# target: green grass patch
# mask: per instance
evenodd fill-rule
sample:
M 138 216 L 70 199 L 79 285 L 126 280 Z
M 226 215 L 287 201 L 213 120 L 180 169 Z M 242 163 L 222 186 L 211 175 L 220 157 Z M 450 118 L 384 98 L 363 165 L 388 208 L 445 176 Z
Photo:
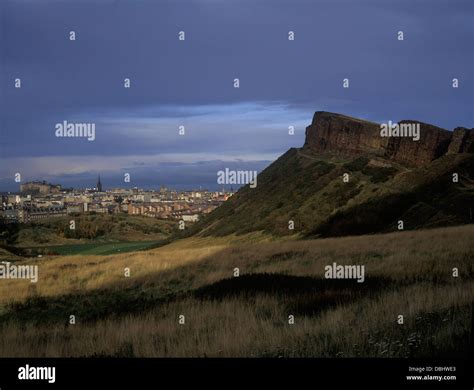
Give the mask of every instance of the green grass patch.
M 108 255 L 150 249 L 155 247 L 160 241 L 137 241 L 135 242 L 89 243 L 41 247 L 27 248 L 27 249 L 40 254 L 55 255 Z

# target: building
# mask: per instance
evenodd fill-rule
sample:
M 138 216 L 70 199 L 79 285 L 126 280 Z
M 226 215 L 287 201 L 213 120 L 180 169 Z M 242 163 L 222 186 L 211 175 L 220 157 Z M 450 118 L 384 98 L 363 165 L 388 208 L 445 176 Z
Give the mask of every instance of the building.
M 24 212 L 23 210 L 19 208 L 9 207 L 4 207 L 0 212 L 0 216 L 1 218 L 4 223 L 12 223 L 23 222 L 24 220 Z
M 67 214 L 81 213 L 84 212 L 84 208 L 83 204 L 69 204 L 66 206 L 66 210 Z
M 7 200 L 7 204 L 17 204 L 21 202 L 21 199 L 19 195 L 8 195 Z
M 31 194 L 51 194 L 58 193 L 62 190 L 60 185 L 55 185 L 48 183 L 44 181 L 41 182 L 37 181 L 34 182 L 28 182 L 20 185 L 20 191 L 24 194 L 28 193 Z
M 19 215 L 19 221 L 25 223 L 32 221 L 44 219 L 52 217 L 59 217 L 66 216 L 67 212 L 65 208 L 55 207 L 34 207 L 32 208 L 27 208 L 23 209 L 21 215 Z

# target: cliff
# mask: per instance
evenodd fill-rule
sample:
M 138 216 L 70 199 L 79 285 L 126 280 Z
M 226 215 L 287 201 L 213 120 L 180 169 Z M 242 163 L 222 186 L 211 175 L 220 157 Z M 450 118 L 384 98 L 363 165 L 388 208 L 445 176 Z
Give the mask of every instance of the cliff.
M 398 124 L 418 125 L 420 138 L 416 140 L 412 137 L 389 136 L 385 137 L 381 136 L 381 124 L 333 113 L 319 111 L 314 114 L 312 124 L 306 128 L 306 137 L 304 149 L 319 153 L 337 154 L 351 156 L 367 154 L 374 154 L 401 163 L 412 166 L 420 166 L 428 163 L 446 154 L 459 153 L 474 153 L 474 129 L 456 128 L 453 132 L 428 124 L 417 121 L 405 120 L 399 122 Z
M 306 140 L 303 148 L 291 148 L 260 173 L 257 187 L 244 186 L 226 202 L 191 227 L 186 233 L 207 236 L 241 235 L 256 232 L 280 236 L 297 234 L 303 237 L 320 237 L 380 233 L 398 230 L 398 221 L 404 220 L 404 229 L 420 229 L 473 223 L 469 208 L 474 202 L 474 130 L 458 127 L 452 132 L 428 124 L 415 121 L 403 121 L 390 125 L 390 136 L 386 136 L 380 124 L 333 113 L 316 112 L 311 125 L 306 129 Z M 402 129 L 409 131 L 404 124 L 416 125 L 410 136 L 399 137 Z M 453 171 L 458 174 L 459 182 L 453 182 Z M 350 180 L 344 181 L 344 173 L 349 173 Z M 393 131 L 394 127 L 399 129 L 398 135 Z M 290 227 L 290 220 L 295 223 Z
M 457 127 L 459 128 L 454 129 L 451 142 L 448 149 L 448 153 L 474 153 L 474 129 L 468 129 L 461 127 Z

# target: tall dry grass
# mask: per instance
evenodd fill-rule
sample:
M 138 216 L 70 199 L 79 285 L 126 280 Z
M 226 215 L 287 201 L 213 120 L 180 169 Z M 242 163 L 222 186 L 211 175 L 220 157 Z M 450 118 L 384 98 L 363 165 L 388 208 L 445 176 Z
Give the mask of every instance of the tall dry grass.
M 288 323 L 289 312 L 276 297 L 261 296 L 250 302 L 239 298 L 231 298 L 220 301 L 204 301 L 189 299 L 170 304 L 144 314 L 66 327 L 60 325 L 36 327 L 28 325 L 9 324 L 3 327 L 0 342 L 0 356 L 66 357 L 93 356 L 163 357 L 197 357 L 201 356 L 230 357 L 286 356 L 291 357 L 386 357 L 431 356 L 461 353 L 457 339 L 465 339 L 470 319 L 469 305 L 474 292 L 472 283 L 465 282 L 460 285 L 443 288 L 423 285 L 408 287 L 382 295 L 374 299 L 364 299 L 358 302 L 326 311 L 319 316 L 296 316 L 294 326 Z M 396 322 L 399 314 L 404 314 L 405 322 L 402 326 Z M 178 315 L 185 315 L 185 325 L 178 324 Z
M 140 292 L 149 301 L 170 295 L 178 298 L 144 311 L 105 317 L 98 320 L 85 322 L 79 317 L 77 325 L 65 326 L 65 321 L 38 325 L 28 320 L 4 322 L 0 328 L 0 356 L 361 356 L 424 356 L 460 353 L 470 333 L 471 305 L 474 299 L 473 265 L 474 251 L 474 225 L 379 235 L 300 241 L 247 243 L 241 236 L 237 244 L 231 239 L 217 239 L 211 242 L 193 238 L 145 252 L 106 256 L 46 258 L 39 261 L 40 279 L 35 289 L 26 281 L 0 280 L 1 318 L 12 310 L 11 302 L 22 303 L 32 296 L 43 297 L 54 307 L 56 296 L 71 294 L 71 300 L 81 296 L 90 297 L 94 306 L 94 292 L 101 291 L 111 296 L 122 291 Z M 324 277 L 324 266 L 332 263 L 365 265 L 366 278 L 387 280 L 390 285 L 340 304 L 334 304 L 317 313 L 297 313 L 294 326 L 287 323 L 295 301 L 307 298 L 282 294 L 257 293 L 225 296 L 220 299 L 198 298 L 191 293 L 198 289 L 232 277 L 234 268 L 239 267 L 241 275 L 267 273 L 319 278 Z M 452 278 L 452 267 L 459 267 L 460 277 Z M 186 325 L 177 324 L 180 313 L 186 316 Z M 396 321 L 399 314 L 405 315 L 405 324 L 399 325 Z M 123 277 L 124 267 L 131 268 L 131 278 Z M 64 321 L 70 313 L 64 311 Z
M 118 289 L 139 286 L 146 289 L 159 285 L 165 286 L 171 281 L 183 280 L 183 287 L 195 288 L 232 276 L 234 268 L 239 268 L 241 273 L 270 272 L 297 275 L 324 276 L 324 266 L 334 263 L 343 264 L 364 264 L 368 277 L 387 276 L 395 280 L 440 279 L 451 280 L 452 267 L 459 267 L 461 278 L 474 274 L 474 225 L 455 227 L 374 235 L 299 241 L 248 243 L 242 240 L 235 244 L 232 240 L 219 238 L 213 240 L 194 238 L 182 240 L 154 250 L 107 256 L 71 256 L 36 259 L 21 262 L 39 265 L 39 280 L 36 285 L 24 280 L 0 280 L 0 305 L 14 301 L 21 301 L 31 296 L 54 296 L 59 294 L 80 293 L 107 288 Z M 124 268 L 130 268 L 131 278 L 124 276 Z

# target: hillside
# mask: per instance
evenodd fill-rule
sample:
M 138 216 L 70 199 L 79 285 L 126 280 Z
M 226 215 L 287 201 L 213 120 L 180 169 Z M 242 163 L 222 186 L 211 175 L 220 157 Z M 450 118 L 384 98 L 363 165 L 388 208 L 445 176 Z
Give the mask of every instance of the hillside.
M 377 124 L 331 113 L 316 113 L 312 125 L 307 128 L 305 145 L 301 148 L 292 148 L 259 174 L 257 188 L 243 187 L 234 196 L 191 229 L 190 234 L 219 236 L 259 231 L 279 236 L 297 234 L 301 236 L 334 236 L 386 232 L 396 230 L 398 221 L 403 220 L 405 229 L 414 229 L 472 223 L 474 198 L 474 155 L 472 151 L 472 130 L 457 130 L 453 133 L 426 124 L 422 125 L 420 144 L 410 145 L 416 141 L 404 139 L 396 145 L 391 141 L 380 141 Z M 459 182 L 453 182 L 453 172 L 459 175 Z M 288 228 L 289 220 L 294 221 L 294 231 Z M 342 180 L 347 173 L 347 181 Z
M 85 214 L 81 215 L 49 218 L 26 224 L 8 224 L 1 226 L 0 243 L 7 249 L 19 255 L 24 255 L 28 256 L 42 254 L 74 254 L 85 253 L 104 254 L 134 250 L 145 249 L 165 240 L 178 230 L 176 222 L 171 220 L 162 220 L 141 216 L 134 216 L 123 214 L 110 215 L 98 214 Z M 69 224 L 72 218 L 75 222 L 75 230 L 70 230 Z
M 468 353 L 472 318 L 474 229 L 470 225 L 455 227 L 364 236 L 249 244 L 226 244 L 218 238 L 212 246 L 207 238 L 189 238 L 150 251 L 106 256 L 63 256 L 37 259 L 41 283 L 33 284 L 28 281 L 8 279 L 0 283 L 0 356 L 96 357 L 101 356 L 130 357 L 191 357 L 196 356 L 267 357 L 462 357 Z M 365 282 L 324 279 L 325 266 L 343 260 L 347 264 L 365 265 Z M 77 324 L 66 326 L 72 312 L 76 316 Z M 459 278 L 452 277 L 453 264 L 459 269 Z M 399 314 L 405 315 L 403 327 L 396 322 Z M 132 277 L 124 277 L 124 267 L 130 267 Z M 178 323 L 179 315 L 185 315 L 185 326 Z M 288 323 L 289 315 L 294 315 L 295 324 Z M 239 277 L 233 277 L 236 266 L 240 271 Z M 195 245 L 200 240 L 205 241 L 204 246 Z
M 14 261 L 23 259 L 21 257 L 14 254 L 4 248 L 0 247 L 0 262 L 5 261 Z

